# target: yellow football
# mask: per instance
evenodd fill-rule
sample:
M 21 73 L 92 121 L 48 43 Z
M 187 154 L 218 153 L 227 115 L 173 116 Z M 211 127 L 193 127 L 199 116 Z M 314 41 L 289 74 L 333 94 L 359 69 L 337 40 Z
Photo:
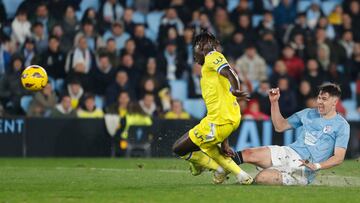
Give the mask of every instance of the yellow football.
M 44 88 L 48 82 L 48 77 L 46 72 L 45 69 L 38 65 L 31 65 L 26 68 L 23 71 L 21 75 L 21 81 L 24 88 L 31 91 L 36 91 L 40 90 Z

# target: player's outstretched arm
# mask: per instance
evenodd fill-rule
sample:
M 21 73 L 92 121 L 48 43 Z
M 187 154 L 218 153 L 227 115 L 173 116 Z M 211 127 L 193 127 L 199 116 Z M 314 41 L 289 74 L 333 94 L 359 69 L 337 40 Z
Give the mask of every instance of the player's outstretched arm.
M 239 99 L 242 100 L 248 100 L 249 96 L 249 95 L 247 92 L 243 91 L 240 90 L 240 82 L 238 77 L 234 70 L 230 67 L 229 66 L 225 66 L 225 67 L 221 69 L 220 74 L 228 79 L 231 85 L 231 93 Z
M 334 154 L 334 155 L 327 160 L 323 162 L 319 163 L 310 163 L 304 160 L 301 160 L 302 164 L 310 169 L 315 171 L 316 170 L 332 168 L 333 167 L 341 164 L 343 161 L 345 157 L 346 151 L 346 149 L 341 147 L 335 147 Z
M 286 130 L 291 128 L 290 124 L 288 122 L 281 114 L 278 101 L 280 97 L 280 92 L 279 88 L 274 88 L 269 90 L 269 98 L 271 105 L 271 117 L 274 127 L 277 132 L 282 132 Z

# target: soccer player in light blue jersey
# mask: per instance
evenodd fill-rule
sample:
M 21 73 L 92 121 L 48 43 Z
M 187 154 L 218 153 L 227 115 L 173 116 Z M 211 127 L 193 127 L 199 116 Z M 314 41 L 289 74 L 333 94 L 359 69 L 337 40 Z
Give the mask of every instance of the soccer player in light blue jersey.
M 348 122 L 340 115 L 336 111 L 336 105 L 341 95 L 341 90 L 338 85 L 332 84 L 325 84 L 319 87 L 319 93 L 317 99 L 317 108 L 312 109 L 308 108 L 298 112 L 286 119 L 281 115 L 278 101 L 280 96 L 280 92 L 278 88 L 269 90 L 269 97 L 271 104 L 271 117 L 274 127 L 277 132 L 282 132 L 292 128 L 301 128 L 300 133 L 296 139 L 296 141 L 288 146 L 269 146 L 246 149 L 235 153 L 234 160 L 238 163 L 250 163 L 262 168 L 255 178 L 256 183 L 261 184 L 286 185 L 306 185 L 311 183 L 314 179 L 317 171 L 334 167 L 342 163 L 344 159 L 350 135 L 350 128 Z

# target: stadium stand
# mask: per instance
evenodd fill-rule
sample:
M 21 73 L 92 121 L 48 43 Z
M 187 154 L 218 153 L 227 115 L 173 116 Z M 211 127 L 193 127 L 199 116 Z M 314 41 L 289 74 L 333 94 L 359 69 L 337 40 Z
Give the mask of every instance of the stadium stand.
M 344 86 L 344 96 L 342 104 L 346 111 L 345 119 L 359 121 L 360 116 L 355 84 L 359 74 L 360 54 L 360 21 L 359 0 L 291 0 L 287 1 L 247 0 L 211 0 L 207 1 L 179 0 L 155 1 L 115 0 L 84 0 L 62 1 L 0 0 L 0 5 L 3 12 L 0 21 L 0 103 L 8 115 L 25 115 L 34 93 L 19 90 L 19 84 L 13 79 L 17 77 L 13 70 L 21 58 L 21 64 L 38 64 L 44 66 L 50 76 L 50 81 L 58 99 L 63 95 L 69 93 L 68 84 L 73 81 L 81 82 L 81 90 L 70 90 L 80 95 L 90 92 L 96 95 L 95 102 L 97 107 L 103 109 L 116 105 L 117 94 L 110 99 L 105 90 L 118 94 L 126 90 L 130 96 L 130 103 L 138 103 L 144 94 L 154 94 L 156 109 L 155 117 L 162 117 L 169 109 L 171 98 L 183 101 L 184 109 L 194 117 L 199 119 L 205 115 L 206 109 L 201 97 L 199 78 L 200 73 L 194 74 L 194 64 L 191 50 L 193 37 L 203 29 L 212 32 L 220 39 L 221 49 L 242 80 L 244 89 L 255 95 L 262 81 L 251 80 L 257 76 L 252 70 L 258 70 L 256 63 L 249 57 L 246 63 L 250 68 L 238 67 L 234 64 L 244 55 L 247 48 L 254 46 L 258 56 L 257 60 L 266 60 L 266 75 L 262 78 L 275 79 L 287 76 L 291 82 L 291 90 L 300 98 L 308 100 L 299 103 L 304 105 L 312 99 L 317 85 L 326 82 L 335 82 Z M 310 95 L 301 95 L 298 88 L 302 80 L 307 80 L 311 85 Z M 315 59 L 320 69 L 314 72 L 306 65 L 301 65 L 301 71 L 295 70 L 300 63 L 305 64 L 311 59 Z M 99 66 L 99 57 L 107 54 L 110 66 Z M 286 70 L 276 70 L 274 61 L 285 61 Z M 34 35 L 39 24 L 43 26 L 43 35 Z M 287 58 L 286 47 L 291 47 L 294 57 Z M 131 8 L 131 14 L 124 20 L 124 10 Z M 137 24 L 144 24 L 143 28 L 135 29 Z M 148 58 L 155 59 L 155 63 L 148 63 Z M 276 86 L 278 80 L 268 82 Z M 278 49 L 276 53 L 271 51 L 274 47 Z M 50 42 L 53 36 L 58 40 Z M 335 73 L 331 66 L 337 67 Z M 250 70 L 245 74 L 241 70 Z M 167 87 L 171 91 L 162 91 Z M 126 73 L 117 74 L 118 70 Z M 339 5 L 342 9 L 334 9 Z M 122 117 L 126 111 L 121 111 Z M 107 64 L 106 58 L 102 63 Z M 298 106 L 299 109 L 307 106 Z

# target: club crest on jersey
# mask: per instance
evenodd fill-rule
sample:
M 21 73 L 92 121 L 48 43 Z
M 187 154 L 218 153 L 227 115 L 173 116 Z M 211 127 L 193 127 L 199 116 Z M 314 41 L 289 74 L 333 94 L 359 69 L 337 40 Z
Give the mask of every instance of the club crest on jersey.
M 212 62 L 216 65 L 217 65 L 222 62 L 224 58 L 220 56 L 214 61 Z
M 333 128 L 329 125 L 328 125 L 324 127 L 323 130 L 324 133 L 330 133 L 332 129 Z

